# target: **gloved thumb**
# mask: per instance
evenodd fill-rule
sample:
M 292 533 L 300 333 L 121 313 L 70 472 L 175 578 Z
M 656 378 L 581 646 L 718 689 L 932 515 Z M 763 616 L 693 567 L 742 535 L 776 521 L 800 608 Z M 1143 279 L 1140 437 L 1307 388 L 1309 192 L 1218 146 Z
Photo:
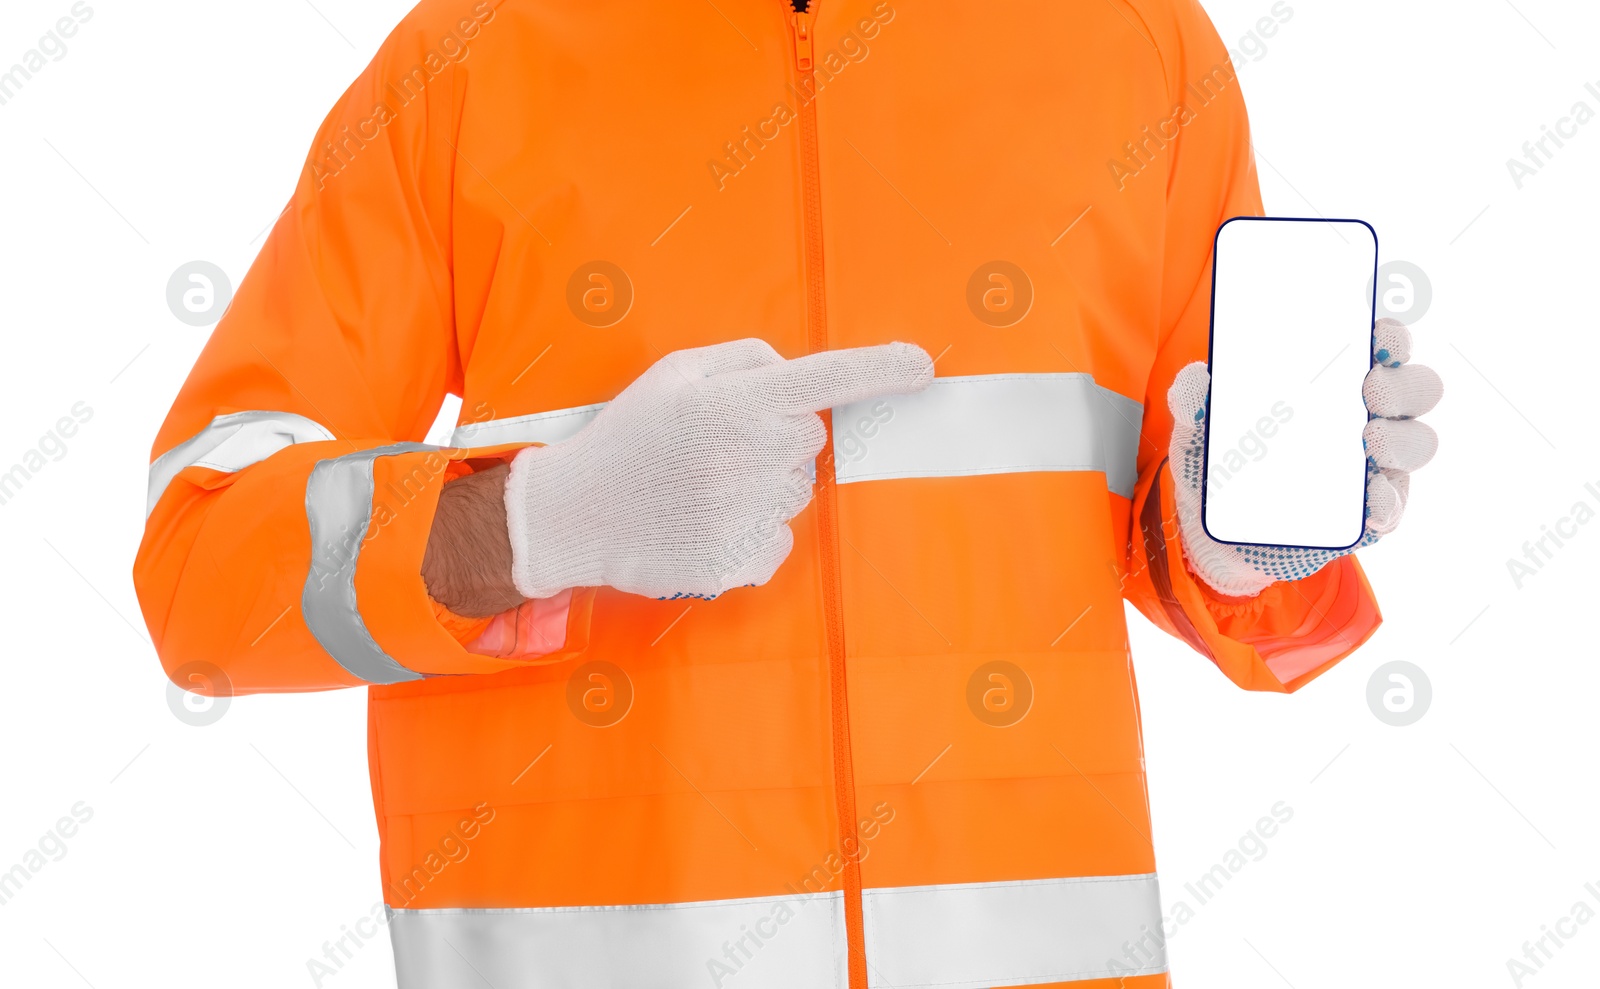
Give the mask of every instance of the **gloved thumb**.
M 1206 363 L 1197 361 L 1184 366 L 1176 376 L 1167 396 L 1168 406 L 1173 418 L 1172 449 L 1183 448 L 1204 426 L 1204 417 L 1210 382 Z

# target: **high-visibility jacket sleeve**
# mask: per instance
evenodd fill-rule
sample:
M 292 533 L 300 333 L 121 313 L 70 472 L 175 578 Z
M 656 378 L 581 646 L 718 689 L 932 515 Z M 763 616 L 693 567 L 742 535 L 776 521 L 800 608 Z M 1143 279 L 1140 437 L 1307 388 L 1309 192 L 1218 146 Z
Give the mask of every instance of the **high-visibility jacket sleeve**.
M 1310 681 L 1364 642 L 1382 621 L 1374 596 L 1353 554 L 1341 557 L 1306 579 L 1273 584 L 1252 599 L 1223 598 L 1188 570 L 1181 547 L 1167 456 L 1172 422 L 1165 396 L 1179 368 L 1207 358 L 1213 238 L 1220 223 L 1233 216 L 1263 214 L 1244 100 L 1227 52 L 1198 4 L 1180 0 L 1147 22 L 1161 55 L 1179 133 L 1166 152 L 1171 155 L 1166 191 L 1166 230 L 1161 307 L 1161 344 L 1146 389 L 1125 592 L 1142 614 L 1210 659 L 1237 685 L 1251 690 L 1292 691 Z
M 462 339 L 470 339 L 476 316 L 471 300 L 457 298 L 452 282 L 452 196 L 457 128 L 466 87 L 465 66 L 450 62 L 440 40 L 493 18 L 492 4 L 427 0 L 390 35 L 371 64 L 329 113 L 290 201 L 185 383 L 154 444 L 146 527 L 133 572 L 141 607 L 165 670 L 184 687 L 215 680 L 218 669 L 233 692 L 294 691 L 418 679 L 427 674 L 495 673 L 527 661 L 498 648 L 489 656 L 461 644 L 482 628 L 442 619 L 421 581 L 421 563 L 441 486 L 469 468 L 464 461 L 516 449 L 445 451 L 420 444 L 446 392 L 462 390 Z M 588 611 L 582 593 L 569 596 L 565 618 L 580 632 Z M 547 661 L 577 641 L 552 642 Z

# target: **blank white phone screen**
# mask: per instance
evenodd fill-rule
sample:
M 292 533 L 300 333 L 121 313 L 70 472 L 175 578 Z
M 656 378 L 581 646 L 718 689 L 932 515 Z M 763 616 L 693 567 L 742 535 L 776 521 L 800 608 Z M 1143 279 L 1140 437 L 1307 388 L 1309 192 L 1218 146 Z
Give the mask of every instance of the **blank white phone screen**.
M 1206 433 L 1203 521 L 1207 534 L 1221 542 L 1332 549 L 1347 548 L 1360 540 L 1364 530 L 1366 459 L 1362 436 L 1368 417 L 1361 389 L 1370 366 L 1377 242 L 1372 227 L 1358 220 L 1307 220 L 1240 217 L 1223 223 L 1215 243 L 1210 365 L 1211 387 Z

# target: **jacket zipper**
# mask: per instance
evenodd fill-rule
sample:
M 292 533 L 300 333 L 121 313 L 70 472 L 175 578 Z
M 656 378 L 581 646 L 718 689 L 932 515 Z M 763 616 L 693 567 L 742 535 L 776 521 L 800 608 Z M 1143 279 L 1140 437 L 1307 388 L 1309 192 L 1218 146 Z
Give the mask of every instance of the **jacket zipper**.
M 857 856 L 855 793 L 848 707 L 835 477 L 833 430 L 830 411 L 821 412 L 829 439 L 817 460 L 816 499 L 824 621 L 828 652 L 833 771 L 840 854 L 845 866 L 842 875 L 847 946 L 847 969 L 850 989 L 867 989 L 861 874 Z M 813 31 L 819 0 L 811 0 L 803 12 L 784 1 L 790 17 L 795 67 L 800 85 L 799 127 L 803 192 L 807 349 L 810 354 L 829 349 L 825 306 L 820 174 L 813 69 Z

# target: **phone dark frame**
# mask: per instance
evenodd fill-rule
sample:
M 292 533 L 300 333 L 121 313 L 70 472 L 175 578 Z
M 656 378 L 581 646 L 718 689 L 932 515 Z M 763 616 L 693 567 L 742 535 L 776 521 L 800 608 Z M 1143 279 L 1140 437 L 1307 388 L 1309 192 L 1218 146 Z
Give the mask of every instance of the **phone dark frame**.
M 1222 222 L 1213 237 L 1211 309 L 1209 317 L 1207 365 L 1208 376 L 1212 370 L 1216 315 L 1215 309 L 1217 276 L 1220 260 L 1217 246 L 1223 229 L 1236 222 L 1360 223 L 1371 232 L 1374 244 L 1374 262 L 1369 295 L 1370 330 L 1368 345 L 1369 367 L 1374 366 L 1377 278 L 1380 241 L 1372 225 L 1363 220 L 1351 218 L 1328 218 L 1236 216 Z M 1254 543 L 1220 539 L 1211 533 L 1207 524 L 1206 507 L 1208 492 L 1211 428 L 1211 392 L 1208 386 L 1202 443 L 1201 507 L 1200 520 L 1206 535 L 1214 541 L 1225 545 L 1254 546 L 1270 545 L 1290 549 L 1340 551 L 1352 549 L 1360 544 L 1366 535 L 1365 523 L 1367 516 L 1367 462 L 1363 461 L 1363 494 L 1360 525 L 1355 540 L 1343 546 L 1312 546 Z M 1374 418 L 1369 411 L 1368 421 Z

